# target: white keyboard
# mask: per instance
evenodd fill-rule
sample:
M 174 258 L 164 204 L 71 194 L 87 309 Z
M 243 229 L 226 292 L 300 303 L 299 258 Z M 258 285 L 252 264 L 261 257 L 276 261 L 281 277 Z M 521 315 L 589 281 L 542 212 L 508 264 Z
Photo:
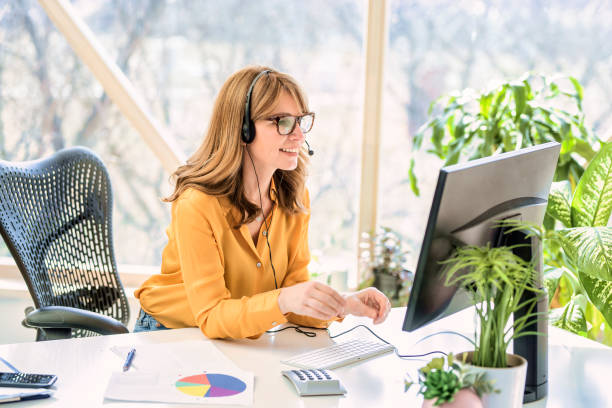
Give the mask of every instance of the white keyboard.
M 332 369 L 344 366 L 351 363 L 367 359 L 394 351 L 394 346 L 390 344 L 381 343 L 366 341 L 359 339 L 355 339 L 343 343 L 339 343 L 294 356 L 280 362 L 296 367 L 314 369 L 314 368 L 327 369 Z

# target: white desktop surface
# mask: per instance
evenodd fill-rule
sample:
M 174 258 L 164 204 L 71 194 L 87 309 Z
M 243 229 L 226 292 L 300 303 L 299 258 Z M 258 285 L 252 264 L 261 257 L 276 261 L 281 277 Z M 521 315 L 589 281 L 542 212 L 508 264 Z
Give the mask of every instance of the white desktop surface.
M 416 396 L 417 385 L 408 393 L 403 392 L 404 374 L 409 371 L 415 373 L 425 360 L 401 360 L 394 353 L 333 370 L 339 375 L 348 392 L 345 396 L 299 397 L 290 382 L 280 375 L 281 370 L 290 369 L 279 361 L 298 353 L 329 345 L 333 342 L 325 331 L 317 331 L 317 337 L 311 338 L 289 329 L 273 335 L 265 334 L 257 340 L 214 340 L 215 346 L 241 368 L 255 374 L 254 407 L 292 407 L 307 408 L 330 407 L 419 407 L 422 399 Z M 179 405 L 107 401 L 102 397 L 111 373 L 120 370 L 123 362 L 109 350 L 111 346 L 117 345 L 138 347 L 138 344 L 166 344 L 171 348 L 173 342 L 206 339 L 197 328 L 76 339 L 0 345 L 0 355 L 24 372 L 52 373 L 58 375 L 54 396 L 48 399 L 20 402 L 16 407 L 40 406 L 69 407 L 142 407 L 146 406 L 167 407 Z M 612 349 L 551 326 L 549 336 L 549 396 L 544 400 L 525 405 L 530 408 L 593 407 L 612 407 L 610 373 L 612 369 Z M 457 335 L 441 334 L 414 345 L 417 341 L 428 334 L 446 330 L 456 330 L 468 335 L 473 325 L 473 309 L 468 309 L 411 333 L 401 331 L 405 308 L 394 308 L 383 325 L 371 326 L 377 334 L 399 347 L 400 354 L 419 353 L 437 350 L 458 352 L 471 349 L 469 343 Z M 349 316 L 342 324 L 334 323 L 330 328 L 332 336 L 368 320 Z M 366 329 L 359 328 L 336 339 L 342 342 L 354 335 L 364 338 L 375 339 Z

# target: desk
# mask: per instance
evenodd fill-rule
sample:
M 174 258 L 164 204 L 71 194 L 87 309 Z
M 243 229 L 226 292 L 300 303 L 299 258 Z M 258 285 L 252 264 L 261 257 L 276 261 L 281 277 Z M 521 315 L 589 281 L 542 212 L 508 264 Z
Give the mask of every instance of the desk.
M 298 353 L 332 344 L 326 332 L 320 330 L 315 338 L 309 338 L 290 329 L 273 335 L 265 334 L 257 340 L 214 340 L 215 345 L 241 368 L 255 373 L 254 407 L 294 407 L 298 408 L 349 407 L 419 407 L 421 401 L 416 395 L 416 387 L 409 393 L 403 393 L 403 377 L 408 370 L 414 372 L 424 364 L 422 360 L 402 360 L 391 354 L 334 370 L 340 377 L 348 391 L 345 397 L 298 397 L 292 385 L 279 372 L 287 367 L 278 361 Z M 108 349 L 113 345 L 166 344 L 171 348 L 173 342 L 206 339 L 198 329 L 194 328 L 34 343 L 0 345 L 0 354 L 23 371 L 56 373 L 59 377 L 54 398 L 24 402 L 14 405 L 19 408 L 32 406 L 41 407 L 144 407 L 152 404 L 104 401 L 102 397 L 111 373 L 120 369 L 123 362 Z M 549 344 L 549 394 L 548 399 L 525 405 L 529 408 L 594 407 L 612 407 L 609 373 L 612 368 L 612 349 L 551 326 Z M 460 352 L 470 348 L 469 343 L 458 336 L 442 334 L 415 345 L 423 336 L 443 330 L 455 330 L 468 335 L 474 323 L 472 308 L 465 310 L 411 333 L 401 332 L 405 308 L 394 308 L 384 324 L 372 327 L 375 332 L 399 347 L 401 354 L 419 353 L 435 350 Z M 348 316 L 342 324 L 334 323 L 330 329 L 332 334 L 341 332 L 367 320 Z M 338 339 L 344 340 L 354 336 L 371 336 L 365 329 L 360 328 Z M 172 404 L 155 404 L 154 407 L 170 407 Z

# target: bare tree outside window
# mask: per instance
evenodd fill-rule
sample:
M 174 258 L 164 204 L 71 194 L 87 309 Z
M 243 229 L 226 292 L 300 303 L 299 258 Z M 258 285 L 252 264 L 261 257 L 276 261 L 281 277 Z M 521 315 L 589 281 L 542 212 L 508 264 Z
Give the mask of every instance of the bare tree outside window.
M 269 65 L 296 77 L 309 95 L 311 109 L 317 113 L 317 122 L 308 139 L 317 154 L 312 158 L 309 185 L 313 209 L 310 238 L 315 258 L 345 259 L 355 253 L 360 164 L 364 2 L 350 0 L 294 2 L 275 0 L 256 1 L 124 0 L 71 0 L 72 5 L 94 33 L 105 50 L 142 95 L 154 117 L 168 128 L 186 154 L 193 153 L 202 140 L 217 91 L 230 73 L 246 65 L 256 64 Z M 66 146 L 85 145 L 97 152 L 109 168 L 115 196 L 114 233 L 118 263 L 159 265 L 166 240 L 164 231 L 170 220 L 170 206 L 159 200 L 170 191 L 169 176 L 57 30 L 35 0 L 0 0 L 0 157 L 5 160 L 28 160 L 43 157 Z

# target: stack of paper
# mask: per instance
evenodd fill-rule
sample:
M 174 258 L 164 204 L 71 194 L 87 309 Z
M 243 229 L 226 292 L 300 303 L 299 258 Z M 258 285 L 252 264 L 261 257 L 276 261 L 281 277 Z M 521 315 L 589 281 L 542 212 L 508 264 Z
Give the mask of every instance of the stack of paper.
M 137 346 L 131 369 L 126 372 L 116 372 L 112 374 L 104 396 L 108 399 L 116 400 L 179 403 L 253 405 L 253 374 L 242 370 L 216 348 L 212 342 L 205 340 L 173 343 L 141 345 Z M 131 347 L 112 347 L 111 350 L 122 359 L 126 357 Z

